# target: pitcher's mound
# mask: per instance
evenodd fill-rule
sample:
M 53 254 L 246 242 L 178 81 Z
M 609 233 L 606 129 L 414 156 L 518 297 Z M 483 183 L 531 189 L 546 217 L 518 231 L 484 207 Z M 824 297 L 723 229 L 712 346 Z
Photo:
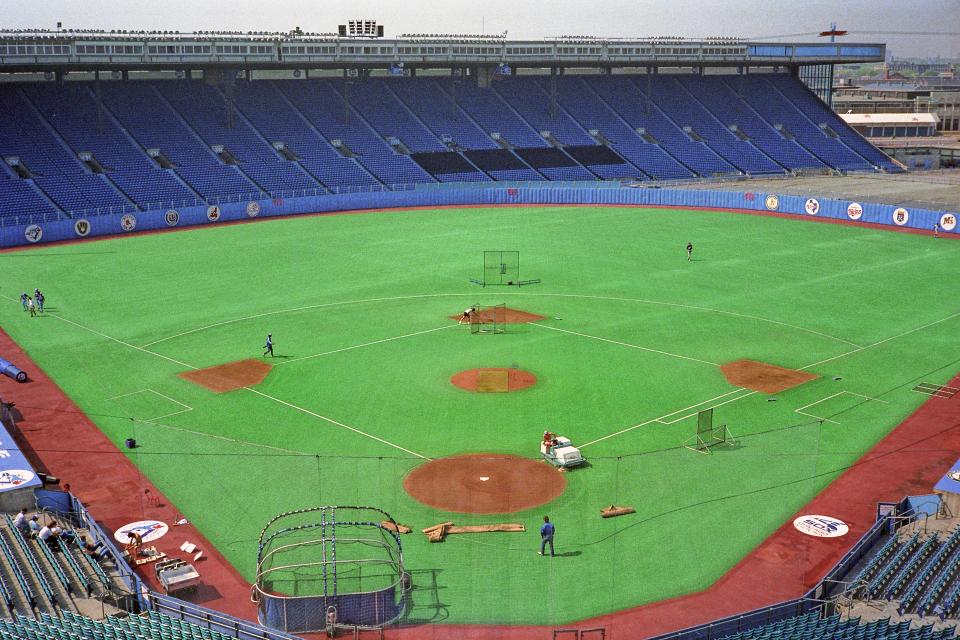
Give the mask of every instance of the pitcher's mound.
M 482 393 L 499 392 L 514 392 L 534 385 L 537 379 L 535 375 L 529 372 L 517 369 L 499 368 L 480 368 L 460 372 L 451 377 L 451 383 L 458 387 L 469 391 Z
M 544 316 L 510 308 L 504 308 L 501 314 L 497 314 L 497 321 L 507 324 L 519 324 L 533 322 L 546 319 Z M 492 322 L 494 319 L 494 309 L 488 308 L 480 312 L 480 318 L 482 322 Z M 450 319 L 460 321 L 463 313 L 449 316 Z
M 204 387 L 216 393 L 221 393 L 254 385 L 262 382 L 272 368 L 271 364 L 255 359 L 247 359 L 213 367 L 180 373 L 179 377 Z
M 789 369 L 770 364 L 743 359 L 721 365 L 721 371 L 729 382 L 734 385 L 768 394 L 778 393 L 817 378 L 819 376 L 804 371 Z
M 508 513 L 529 509 L 552 501 L 564 492 L 567 482 L 565 475 L 543 461 L 502 454 L 467 454 L 429 461 L 413 470 L 404 480 L 404 489 L 416 500 L 429 506 L 451 512 L 483 514 Z

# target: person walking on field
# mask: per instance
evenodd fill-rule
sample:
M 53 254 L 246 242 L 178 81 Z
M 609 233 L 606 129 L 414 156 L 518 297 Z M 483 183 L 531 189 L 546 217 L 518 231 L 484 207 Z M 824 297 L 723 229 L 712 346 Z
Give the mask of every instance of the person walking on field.
M 550 556 L 555 557 L 554 545 L 555 526 L 550 521 L 548 516 L 544 516 L 543 518 L 544 524 L 540 527 L 541 542 L 540 551 L 537 553 L 541 556 L 545 554 L 546 546 L 549 545 L 550 549 Z
M 693 247 L 692 243 L 688 241 L 687 246 L 686 244 L 687 261 L 692 261 L 692 255 Z
M 273 347 L 272 334 L 268 334 L 266 338 L 266 342 L 264 346 L 265 350 L 263 356 L 265 357 L 268 353 L 272 357 L 274 357 Z
M 27 303 L 27 307 L 31 317 L 36 317 L 36 306 L 32 298 L 28 298 Z
M 27 293 L 22 293 L 20 297 L 20 301 L 22 305 L 24 313 L 28 310 L 28 301 L 29 297 Z

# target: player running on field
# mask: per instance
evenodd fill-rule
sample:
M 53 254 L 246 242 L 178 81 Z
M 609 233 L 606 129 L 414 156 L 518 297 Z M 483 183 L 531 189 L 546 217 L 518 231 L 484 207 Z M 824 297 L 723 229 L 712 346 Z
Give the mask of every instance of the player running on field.
M 686 244 L 687 261 L 692 261 L 692 255 L 693 247 L 692 243 L 688 241 L 687 246 Z

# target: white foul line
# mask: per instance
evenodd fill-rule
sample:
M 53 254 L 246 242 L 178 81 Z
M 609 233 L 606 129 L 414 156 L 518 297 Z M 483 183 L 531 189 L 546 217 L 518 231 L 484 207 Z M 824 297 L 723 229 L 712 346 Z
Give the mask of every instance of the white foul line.
M 579 445 L 581 449 L 585 447 L 614 437 L 648 425 L 657 422 L 662 422 L 663 419 L 681 412 L 694 408 L 745 390 L 746 389 L 737 389 L 706 400 L 702 401 L 693 405 L 665 414 L 663 416 L 645 421 L 623 429 L 583 444 Z M 716 406 L 720 406 L 752 395 L 758 392 L 752 391 L 747 394 L 730 399 Z
M 393 337 L 385 338 L 369 342 L 336 349 L 301 357 L 295 358 L 278 363 L 273 366 L 280 366 L 310 359 L 343 352 L 384 343 L 399 340 L 404 338 L 416 336 L 451 328 L 459 325 L 457 324 L 449 324 L 443 326 L 424 330 Z
M 426 456 L 415 452 L 373 435 L 366 433 L 348 425 L 306 409 L 261 392 L 255 389 L 245 386 L 245 390 L 271 400 L 288 407 L 358 434 L 425 460 L 431 460 Z
M 578 336 L 617 345 L 663 355 L 670 357 L 691 361 L 712 366 L 719 367 L 719 364 L 691 357 L 650 348 L 610 339 L 591 335 L 574 331 L 537 323 L 538 322 L 532 322 L 528 324 L 542 328 Z
M 885 343 L 950 320 L 960 316 L 960 312 L 958 312 L 939 320 L 934 321 L 924 325 L 884 339 L 868 345 L 817 362 L 800 368 L 800 370 L 804 370 L 851 355 L 852 355 Z
M 58 315 L 52 316 L 62 321 L 73 325 L 94 334 L 128 347 L 163 359 L 181 366 L 196 370 L 197 367 L 175 359 L 146 349 L 108 335 L 90 328 Z

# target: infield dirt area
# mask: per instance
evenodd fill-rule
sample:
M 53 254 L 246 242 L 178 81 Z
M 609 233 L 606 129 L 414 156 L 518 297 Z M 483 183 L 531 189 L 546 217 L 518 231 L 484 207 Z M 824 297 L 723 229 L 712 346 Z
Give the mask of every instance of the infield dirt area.
M 819 376 L 803 371 L 785 368 L 774 365 L 746 359 L 742 359 L 721 365 L 721 372 L 731 384 L 756 391 L 769 394 L 781 392 L 817 378 Z
M 479 368 L 460 372 L 451 377 L 451 383 L 459 388 L 478 393 L 515 392 L 533 386 L 537 380 L 535 375 L 524 370 L 509 368 Z
M 213 367 L 179 373 L 178 377 L 190 381 L 216 393 L 222 393 L 261 383 L 273 367 L 270 364 L 256 359 L 247 359 Z
M 502 310 L 502 315 L 498 314 L 497 321 L 509 324 L 519 324 L 533 322 L 546 319 L 544 316 L 510 308 L 506 308 Z M 481 322 L 492 322 L 494 319 L 494 309 L 488 308 L 479 312 L 479 317 Z M 462 313 L 450 316 L 449 319 L 460 321 L 463 317 Z
M 503 454 L 466 454 L 428 461 L 415 469 L 404 478 L 404 488 L 415 500 L 432 507 L 452 512 L 482 514 L 509 513 L 524 510 L 552 501 L 563 493 L 567 484 L 566 476 L 544 461 Z

